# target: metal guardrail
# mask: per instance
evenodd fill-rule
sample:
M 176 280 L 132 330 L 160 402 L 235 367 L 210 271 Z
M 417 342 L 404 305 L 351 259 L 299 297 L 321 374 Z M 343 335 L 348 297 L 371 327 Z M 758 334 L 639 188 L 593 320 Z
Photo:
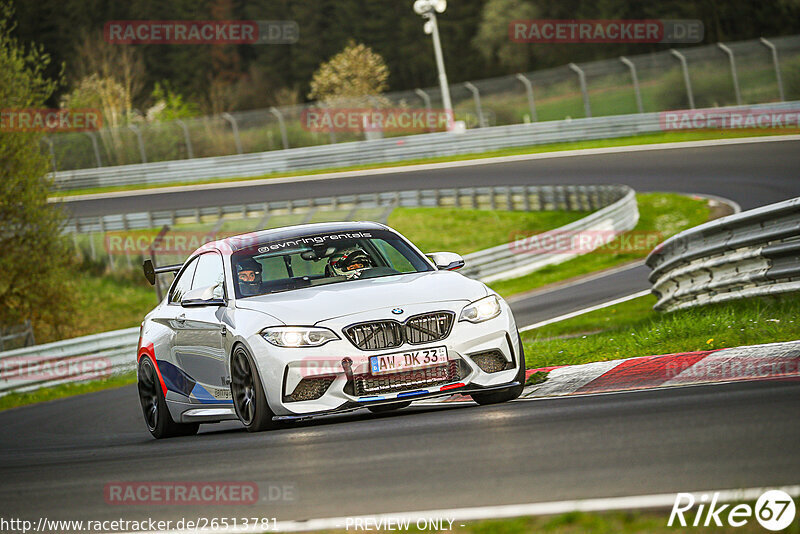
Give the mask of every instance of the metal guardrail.
M 309 222 L 316 211 L 347 211 L 346 221 L 362 210 L 381 209 L 388 215 L 388 210 L 398 207 L 462 207 L 476 209 L 500 209 L 523 211 L 593 211 L 604 207 L 618 200 L 623 194 L 619 186 L 596 185 L 576 186 L 546 185 L 525 186 L 497 186 L 399 191 L 344 195 L 295 200 L 275 201 L 202 208 L 195 208 L 73 218 L 63 227 L 66 233 L 98 233 L 157 228 L 167 225 L 171 227 L 183 224 L 218 223 L 223 220 L 235 220 L 248 219 L 263 220 L 270 215 L 292 215 L 305 214 Z
M 560 263 L 591 251 L 588 247 L 571 251 L 544 247 L 527 250 L 531 238 L 523 238 L 515 241 L 471 254 L 465 256 L 466 265 L 461 272 L 466 276 L 479 279 L 486 283 L 498 280 L 522 276 L 546 266 Z M 540 242 L 542 236 L 551 235 L 557 238 L 566 236 L 570 240 L 581 234 L 601 237 L 601 239 L 592 239 L 595 248 L 613 239 L 615 235 L 635 228 L 639 218 L 638 208 L 634 190 L 626 186 L 600 186 L 606 189 L 605 193 L 615 197 L 613 202 L 589 215 L 562 227 L 540 235 Z
M 575 119 L 482 128 L 468 130 L 462 133 L 434 133 L 246 154 L 238 155 L 147 163 L 57 172 L 53 177 L 54 187 L 59 190 L 67 190 L 128 185 L 146 185 L 220 178 L 261 176 L 271 173 L 333 168 L 475 153 L 499 149 L 562 142 L 600 139 L 629 136 L 663 131 L 660 113 L 640 113 L 636 114 Z M 799 102 L 738 107 L 716 108 L 713 111 L 797 109 Z
M 620 232 L 633 228 L 638 220 L 638 211 L 634 192 L 630 187 L 619 185 L 583 186 L 518 186 L 405 191 L 372 195 L 337 197 L 291 202 L 297 209 L 310 209 L 316 206 L 347 205 L 346 201 L 361 206 L 442 206 L 537 211 L 594 211 L 589 215 L 553 231 L 567 233 L 597 230 Z M 135 357 L 139 328 L 130 328 L 0 353 L 0 395 L 13 391 L 26 391 L 68 382 L 105 376 L 135 369 Z M 522 239 L 464 256 L 467 264 L 461 273 L 485 281 L 520 275 L 550 264 L 559 263 L 573 257 L 578 253 L 515 252 Z M 161 222 L 161 215 L 141 214 L 131 219 L 123 218 L 90 222 L 83 225 L 105 226 L 106 230 L 152 221 Z M 180 219 L 175 211 L 171 216 L 173 221 Z M 240 213 L 244 206 L 240 206 L 231 213 Z M 224 214 L 228 209 L 219 209 L 217 214 Z M 279 206 L 286 209 L 286 201 Z M 268 202 L 267 208 L 276 208 Z M 582 248 L 581 253 L 590 251 Z
M 749 297 L 800 291 L 800 197 L 728 216 L 684 231 L 667 240 L 647 257 L 646 263 L 652 270 L 649 279 L 653 286 L 653 292 L 658 298 L 655 310 L 667 311 Z
M 139 328 L 135 327 L 122 330 L 108 332 L 8 351 L 0 353 L 0 395 L 13 391 L 22 392 L 65 383 L 110 376 L 135 369 L 135 355 L 138 342 Z
M 30 346 L 35 345 L 34 329 L 29 319 L 22 324 L 4 328 L 0 327 L 0 352 L 14 348 Z

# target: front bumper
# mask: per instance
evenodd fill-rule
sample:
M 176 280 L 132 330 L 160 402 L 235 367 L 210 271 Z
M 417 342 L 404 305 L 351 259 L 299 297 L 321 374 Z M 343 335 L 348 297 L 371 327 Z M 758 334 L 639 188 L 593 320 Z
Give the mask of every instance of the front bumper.
M 405 398 L 386 400 L 379 400 L 349 401 L 335 409 L 318 412 L 288 415 L 274 416 L 272 420 L 279 421 L 299 421 L 321 416 L 345 413 L 354 411 L 369 406 L 375 406 L 391 404 L 406 401 L 419 401 L 451 396 L 455 394 L 464 395 L 469 395 L 475 393 L 494 391 L 516 386 L 521 384 L 516 381 L 512 381 L 511 383 L 485 387 L 474 385 L 465 385 L 443 391 L 427 393 Z
M 319 323 L 335 332 L 342 338 L 319 347 L 291 348 L 279 348 L 269 343 L 257 334 L 247 340 L 257 365 L 270 407 L 278 419 L 295 419 L 327 414 L 344 412 L 367 406 L 425 399 L 449 395 L 510 387 L 516 384 L 520 350 L 516 327 L 512 314 L 506 303 L 501 301 L 502 312 L 496 318 L 477 324 L 456 320 L 464 302 L 437 308 L 456 312 L 456 319 L 449 335 L 443 340 L 424 345 L 404 345 L 392 349 L 363 351 L 355 347 L 341 332 L 344 327 L 365 318 L 352 316 Z M 411 380 L 398 386 L 396 379 L 391 386 L 381 386 L 381 381 L 371 381 L 369 387 L 358 387 L 355 380 L 358 376 L 369 377 L 369 357 L 409 350 L 420 350 L 442 346 L 446 347 L 449 365 L 458 369 L 458 373 L 451 373 L 446 377 L 439 375 L 428 381 L 423 373 L 416 373 L 421 380 Z M 315 399 L 293 401 L 290 396 L 304 378 L 322 378 L 326 380 L 323 394 Z M 498 365 L 488 368 L 476 355 L 492 354 Z M 409 316 L 432 311 L 428 306 L 406 307 Z M 347 373 L 342 364 L 343 359 L 352 360 L 352 373 Z M 384 320 L 373 315 L 367 320 Z

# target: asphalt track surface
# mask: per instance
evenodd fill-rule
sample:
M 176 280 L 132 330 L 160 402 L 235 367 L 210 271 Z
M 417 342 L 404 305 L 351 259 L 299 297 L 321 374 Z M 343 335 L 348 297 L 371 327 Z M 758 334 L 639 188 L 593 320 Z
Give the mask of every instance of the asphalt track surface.
M 800 462 L 795 449 L 800 440 L 797 412 L 800 407 L 800 383 L 773 381 L 657 390 L 633 393 L 514 402 L 494 407 L 460 406 L 409 409 L 382 417 L 365 413 L 332 416 L 252 436 L 235 423 L 203 426 L 198 437 L 153 441 L 144 427 L 134 386 L 0 412 L 0 517 L 88 519 L 268 516 L 282 520 L 573 499 L 794 484 L 800 481 Z M 493 184 L 556 183 L 626 183 L 641 191 L 675 191 L 718 195 L 732 199 L 746 209 L 800 195 L 800 141 L 787 141 L 728 146 L 576 157 L 383 175 L 374 180 L 359 178 L 236 189 L 70 203 L 70 208 L 83 215 L 194 205 L 215 205 L 260 199 L 301 198 L 337 193 Z M 262 501 L 253 506 L 185 507 L 112 506 L 105 502 L 103 490 L 107 483 L 134 481 L 250 481 L 259 484 Z M 520 326 L 646 288 L 646 269 L 639 267 L 514 302 Z M 289 488 L 291 498 L 270 500 L 278 486 Z
M 640 151 L 540 159 L 463 167 L 445 168 L 314 181 L 268 184 L 253 186 L 216 188 L 212 190 L 191 189 L 181 192 L 149 194 L 68 202 L 66 207 L 78 216 L 127 213 L 140 211 L 232 205 L 335 195 L 418 189 L 496 185 L 605 184 L 623 183 L 639 191 L 676 191 L 725 196 L 736 200 L 746 209 L 796 196 L 800 190 L 798 171 L 800 140 L 721 145 L 709 147 Z

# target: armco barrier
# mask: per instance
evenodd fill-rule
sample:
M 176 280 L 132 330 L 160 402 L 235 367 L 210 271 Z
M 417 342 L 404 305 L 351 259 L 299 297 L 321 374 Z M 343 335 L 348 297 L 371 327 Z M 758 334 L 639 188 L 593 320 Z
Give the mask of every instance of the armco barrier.
M 413 159 L 477 153 L 499 149 L 534 145 L 629 136 L 662 131 L 661 113 L 640 113 L 636 114 L 563 120 L 472 129 L 461 133 L 434 133 L 246 154 L 238 155 L 147 163 L 58 172 L 53 176 L 54 188 L 63 190 L 130 185 L 143 185 L 222 178 L 258 176 L 273 173 L 343 167 L 377 163 L 396 162 Z M 800 102 L 789 102 L 737 107 L 715 108 L 715 112 L 742 110 L 775 110 L 798 109 Z
M 800 291 L 800 197 L 728 216 L 684 231 L 667 240 L 649 255 L 645 263 L 653 270 L 649 278 L 658 299 L 655 310 L 667 311 L 748 297 Z
M 464 275 L 475 278 L 487 283 L 498 280 L 522 276 L 546 266 L 563 262 L 590 251 L 586 249 L 570 251 L 559 250 L 551 251 L 544 250 L 533 253 L 524 251 L 526 238 L 471 254 L 465 256 L 466 265 L 462 271 Z M 580 234 L 602 233 L 609 241 L 616 234 L 630 230 L 636 226 L 639 216 L 635 193 L 632 189 L 626 186 L 603 186 L 616 193 L 616 200 L 603 208 L 581 219 L 552 231 L 551 233 L 570 236 Z
M 139 327 L 125 329 L 60 341 L 0 353 L 0 395 L 13 391 L 25 391 L 92 378 L 98 378 L 135 369 Z

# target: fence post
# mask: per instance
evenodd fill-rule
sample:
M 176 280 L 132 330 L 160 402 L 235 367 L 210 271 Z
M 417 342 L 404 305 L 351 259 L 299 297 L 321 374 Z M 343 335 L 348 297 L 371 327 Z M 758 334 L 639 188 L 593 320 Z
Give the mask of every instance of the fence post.
M 537 117 L 534 96 L 530 79 L 519 73 L 514 76 L 525 86 L 529 108 L 531 113 L 531 122 L 537 122 Z
M 288 137 L 283 115 L 279 109 L 275 107 L 270 107 L 269 111 L 278 119 L 282 140 L 283 148 L 288 150 L 289 146 Z
M 42 139 L 48 146 L 50 155 L 54 174 L 57 172 L 55 155 L 53 141 L 48 137 L 43 135 Z
M 472 93 L 478 115 L 479 127 L 486 127 L 485 121 L 482 109 L 480 95 L 479 91 L 475 85 L 470 82 L 464 82 L 464 86 Z
M 335 144 L 338 142 L 337 139 L 335 132 L 335 128 L 331 127 L 329 130 L 329 136 L 330 144 Z M 319 102 L 319 107 L 323 109 L 330 109 L 327 103 Z
M 736 67 L 734 55 L 733 51 L 728 47 L 722 43 L 717 42 L 717 46 L 728 56 L 730 65 L 735 94 L 737 105 L 742 105 L 741 96 Z
M 688 66 L 685 56 L 681 53 L 674 49 L 670 49 L 670 53 L 680 61 L 684 79 L 686 89 L 689 102 L 690 109 L 695 109 L 695 105 L 691 83 L 689 75 Z
M 592 116 L 587 86 L 584 72 L 579 66 L 574 63 L 570 63 L 569 68 L 575 72 L 578 76 L 584 103 L 585 116 L 588 118 Z
M 142 139 L 141 130 L 135 125 L 131 124 L 127 126 L 131 130 L 136 134 L 140 153 L 141 162 L 146 163 L 147 161 L 145 149 L 143 142 L 143 137 Z
M 429 95 L 423 90 L 418 88 L 413 91 L 423 100 L 423 102 L 427 110 L 431 111 L 431 101 Z
M 638 77 L 635 65 L 632 61 L 622 55 L 619 60 L 628 67 L 631 73 L 631 76 L 634 89 L 637 108 L 639 113 L 643 113 L 643 105 L 640 90 L 639 84 Z
M 93 132 L 88 132 L 83 132 L 88 136 L 89 136 L 92 142 L 94 152 L 96 160 L 96 165 L 99 169 L 102 165 L 99 149 L 96 138 Z
M 784 91 L 780 69 L 779 59 L 778 58 L 777 49 L 773 43 L 762 37 L 759 41 L 770 50 L 772 57 L 779 93 L 779 97 L 781 102 L 785 101 Z
M 238 155 L 243 153 L 241 141 L 240 139 L 238 125 L 235 119 L 230 113 L 224 112 L 220 116 L 231 124 L 232 131 L 234 135 L 234 139 Z
M 427 111 L 430 112 L 432 108 L 431 105 L 431 101 L 430 96 L 423 90 L 418 88 L 413 91 L 423 100 L 423 102 Z M 435 131 L 432 127 L 427 131 Z
M 188 128 L 184 122 L 180 119 L 176 119 L 176 121 L 181 127 L 183 131 L 184 135 L 185 144 L 187 149 L 187 153 L 188 159 L 194 159 L 193 148 L 191 142 L 189 133 Z

